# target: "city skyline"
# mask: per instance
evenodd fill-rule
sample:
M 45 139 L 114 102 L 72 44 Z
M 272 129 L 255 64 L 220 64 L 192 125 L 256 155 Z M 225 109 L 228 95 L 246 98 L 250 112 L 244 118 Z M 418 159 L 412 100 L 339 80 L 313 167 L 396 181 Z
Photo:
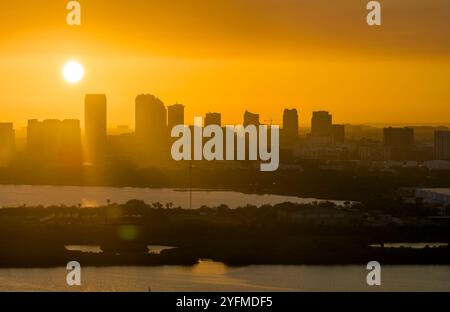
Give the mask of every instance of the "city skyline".
M 155 95 L 147 94 L 138 94 L 135 99 L 135 110 L 136 130 L 126 126 L 118 127 L 113 135 L 108 128 L 108 102 L 106 94 L 85 94 L 84 112 L 84 125 L 79 119 L 29 119 L 27 124 L 25 151 L 32 163 L 57 163 L 73 165 L 82 164 L 101 164 L 110 156 L 127 158 L 139 166 L 144 167 L 158 165 L 167 160 L 171 147 L 177 139 L 172 130 L 178 125 L 193 127 L 185 119 L 185 105 L 179 104 L 167 105 Z M 336 123 L 331 113 L 327 111 L 314 111 L 310 123 L 309 131 L 302 128 L 299 123 L 301 116 L 296 108 L 285 108 L 282 113 L 283 117 L 282 123 L 278 125 L 272 120 L 262 120 L 258 112 L 244 111 L 241 123 L 232 125 L 222 123 L 222 112 L 207 113 L 204 117 L 195 117 L 194 123 L 196 127 L 201 119 L 202 128 L 212 125 L 218 125 L 222 130 L 229 126 L 233 129 L 242 124 L 248 132 L 247 126 L 280 126 L 280 147 L 286 151 L 291 151 L 294 158 L 301 159 L 324 159 L 393 160 L 413 160 L 450 159 L 449 127 L 431 127 L 427 134 L 421 133 L 417 139 L 414 127 L 396 127 L 392 125 L 381 128 L 378 134 L 365 131 L 355 126 Z M 14 159 L 17 151 L 23 150 L 22 144 L 17 144 L 18 135 L 11 122 L 0 122 L 0 153 L 2 163 L 7 165 Z M 209 140 L 203 138 L 203 142 L 200 146 Z M 430 147 L 434 140 L 434 150 Z
M 310 111 L 306 111 L 298 106 L 280 106 L 279 111 L 280 118 L 272 118 L 266 119 L 257 111 L 252 111 L 244 108 L 239 117 L 234 118 L 235 122 L 223 122 L 223 120 L 229 120 L 221 111 L 207 110 L 203 113 L 194 112 L 191 119 L 185 112 L 190 110 L 188 105 L 182 104 L 178 101 L 172 104 L 169 104 L 155 96 L 155 99 L 161 102 L 164 106 L 167 112 L 166 120 L 167 124 L 171 124 L 170 119 L 170 110 L 173 109 L 174 111 L 181 106 L 183 107 L 183 119 L 192 121 L 185 124 L 193 125 L 192 120 L 196 117 L 201 116 L 206 117 L 206 121 L 210 118 L 218 118 L 223 125 L 229 124 L 232 125 L 243 123 L 245 124 L 245 114 L 248 113 L 252 115 L 255 113 L 262 124 L 271 124 L 283 126 L 283 116 L 284 110 L 296 111 L 298 115 L 298 128 L 308 128 L 312 130 L 311 121 L 317 113 L 329 113 L 333 111 L 321 109 Z M 97 93 L 99 94 L 88 93 L 83 96 L 92 95 L 98 95 L 104 97 L 107 105 L 106 113 L 107 119 L 106 128 L 108 132 L 120 128 L 126 128 L 130 131 L 135 131 L 137 122 L 136 118 L 137 114 L 136 105 L 136 97 L 131 105 L 129 105 L 129 112 L 133 113 L 132 120 L 127 123 L 115 122 L 110 122 L 110 111 L 111 105 L 107 94 Z M 19 131 L 24 129 L 28 126 L 28 122 L 32 120 L 40 120 L 44 121 L 53 120 L 79 120 L 83 129 L 85 126 L 85 115 L 84 106 L 80 105 L 82 113 L 80 117 L 70 116 L 60 117 L 56 116 L 52 117 L 45 116 L 37 117 L 32 117 L 22 120 L 17 123 L 11 120 L 0 119 L 0 123 L 5 124 L 12 123 L 15 131 Z M 450 126 L 450 121 L 446 122 L 429 122 L 425 123 L 415 122 L 406 122 L 408 123 L 395 122 L 338 122 L 339 125 L 359 125 L 379 127 L 382 128 L 392 126 L 400 127 L 423 126 Z M 332 113 L 333 122 L 342 118 L 336 118 L 336 114 Z M 214 117 L 217 113 L 220 117 Z M 147 93 L 147 95 L 154 96 L 152 95 Z
M 83 3 L 83 24 L 75 28 L 67 26 L 63 8 L 55 0 L 2 2 L 1 4 L 0 35 L 4 44 L 0 53 L 1 121 L 12 121 L 18 125 L 25 125 L 25 120 L 33 118 L 81 118 L 82 110 L 79 106 L 85 93 L 107 93 L 110 102 L 109 119 L 113 124 L 131 124 L 134 116 L 130 108 L 135 95 L 145 89 L 159 95 L 168 103 L 182 102 L 187 106 L 186 118 L 191 121 L 195 115 L 203 115 L 210 110 L 223 112 L 224 123 L 236 123 L 243 110 L 259 111 L 263 120 L 281 120 L 280 106 L 297 108 L 307 112 L 323 110 L 333 111 L 338 123 L 449 123 L 448 110 L 450 99 L 446 82 L 450 72 L 449 21 L 446 15 L 450 5 L 446 0 L 420 1 L 399 1 L 383 3 L 383 26 L 377 30 L 366 25 L 366 3 L 354 0 L 343 3 L 328 1 L 247 1 L 245 5 L 241 1 L 211 2 L 199 0 L 187 7 L 173 0 L 163 4 L 153 1 L 131 1 L 125 13 L 123 4 L 102 0 Z M 77 84 L 69 84 L 61 78 L 61 67 L 72 59 L 78 60 L 85 67 L 84 79 Z M 43 4 L 46 8 L 44 13 L 37 14 Z

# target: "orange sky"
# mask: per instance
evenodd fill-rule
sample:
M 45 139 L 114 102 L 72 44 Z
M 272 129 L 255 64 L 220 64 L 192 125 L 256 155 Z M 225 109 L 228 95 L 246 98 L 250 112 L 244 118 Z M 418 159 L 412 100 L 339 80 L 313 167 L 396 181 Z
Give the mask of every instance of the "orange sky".
M 14 121 L 17 127 L 25 125 L 29 118 L 83 118 L 83 99 L 85 93 L 107 93 L 110 124 L 133 124 L 134 98 L 139 93 L 157 94 L 166 104 L 181 102 L 187 106 L 187 122 L 192 122 L 193 116 L 212 111 L 222 112 L 224 122 L 241 122 L 245 109 L 261 113 L 261 120 L 271 119 L 280 123 L 283 107 L 294 107 L 300 110 L 301 123 L 309 123 L 312 110 L 330 110 L 338 122 L 425 123 L 450 122 L 450 94 L 448 85 L 450 74 L 450 0 L 382 0 L 382 27 L 372 28 L 365 23 L 367 0 L 177 0 L 156 1 L 152 0 L 82 0 L 82 27 L 66 26 L 66 0 L 0 0 L 0 121 Z M 61 66 L 73 57 L 85 65 L 86 78 L 78 85 L 68 85 L 61 77 Z

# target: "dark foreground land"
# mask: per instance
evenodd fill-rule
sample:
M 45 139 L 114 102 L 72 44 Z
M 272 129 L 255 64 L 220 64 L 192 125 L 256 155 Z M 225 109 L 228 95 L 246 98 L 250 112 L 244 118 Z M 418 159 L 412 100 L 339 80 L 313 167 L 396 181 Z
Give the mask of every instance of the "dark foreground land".
M 439 242 L 448 243 L 450 239 L 450 227 L 445 218 L 432 218 L 436 211 L 419 203 L 407 204 L 395 199 L 375 204 L 349 204 L 344 207 L 338 207 L 331 203 L 300 205 L 287 203 L 274 206 L 253 207 L 249 206 L 233 210 L 223 206 L 212 208 L 205 207 L 195 210 L 187 210 L 157 203 L 148 205 L 140 201 L 131 201 L 123 205 L 112 204 L 97 208 L 61 207 L 28 207 L 0 209 L 0 267 L 45 267 L 64 266 L 71 261 L 79 261 L 83 266 L 149 265 L 193 265 L 200 259 L 211 259 L 231 265 L 270 264 L 365 264 L 373 260 L 388 264 L 450 264 L 449 246 L 419 249 L 405 248 L 374 248 L 369 245 L 393 242 Z M 100 245 L 103 252 L 98 254 L 65 250 L 67 245 Z M 147 245 L 176 246 L 171 250 L 166 250 L 159 254 L 148 254 Z
M 73 167 L 44 166 L 25 162 L 18 162 L 7 168 L 0 168 L 0 184 L 17 185 L 61 185 L 165 188 L 185 188 L 190 186 L 195 189 L 220 189 L 251 193 L 273 194 L 339 200 L 365 201 L 370 199 L 375 200 L 385 196 L 393 196 L 401 188 L 434 188 L 450 187 L 450 170 L 429 171 L 426 167 L 408 168 L 401 167 L 386 169 L 374 168 L 367 163 L 357 163 L 350 161 L 322 161 L 305 160 L 294 162 L 288 162 L 288 167 L 282 167 L 274 172 L 260 172 L 260 162 L 247 162 L 228 165 L 228 162 L 218 164 L 208 162 L 194 163 L 193 169 L 189 167 L 189 163 L 172 163 L 164 167 L 158 167 L 143 169 L 127 163 L 113 164 L 94 167 L 89 166 Z

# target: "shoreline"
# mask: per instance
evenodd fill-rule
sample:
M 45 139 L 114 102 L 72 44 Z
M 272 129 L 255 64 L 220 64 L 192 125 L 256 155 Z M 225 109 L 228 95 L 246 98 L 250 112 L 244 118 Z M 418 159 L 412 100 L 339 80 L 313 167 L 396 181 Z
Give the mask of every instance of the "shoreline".
M 287 203 L 259 206 L 246 206 L 235 209 L 224 207 L 205 207 L 194 209 L 165 208 L 161 205 L 151 205 L 139 200 L 132 200 L 123 205 L 113 204 L 91 209 L 57 206 L 48 208 L 38 207 L 0 208 L 0 267 L 48 267 L 64 265 L 71 261 L 77 261 L 86 265 L 106 266 L 129 265 L 192 265 L 198 263 L 199 259 L 210 259 L 230 266 L 263 265 L 275 264 L 286 265 L 319 265 L 366 264 L 375 260 L 385 264 L 450 264 L 449 224 L 434 221 L 422 213 L 433 210 L 412 204 L 396 204 L 398 216 L 389 217 L 361 204 L 343 207 L 330 203 L 297 204 Z M 369 246 L 401 242 L 429 244 L 426 248 L 382 248 Z M 67 250 L 68 246 L 95 247 L 101 253 L 89 253 L 89 248 L 72 250 Z M 149 250 L 149 246 L 170 246 L 174 249 L 165 249 L 156 254 Z M 437 241 L 447 246 L 433 247 Z
M 320 257 L 319 254 L 305 257 L 280 256 L 273 258 L 269 253 L 265 259 L 255 258 L 248 254 L 234 254 L 230 251 L 231 256 L 204 258 L 199 256 L 199 251 L 191 250 L 184 248 L 175 248 L 167 251 L 163 251 L 159 254 L 125 253 L 109 252 L 98 254 L 78 252 L 56 252 L 55 250 L 42 256 L 27 257 L 26 260 L 4 252 L 4 248 L 1 253 L 0 269 L 49 268 L 65 267 L 70 261 L 77 261 L 84 267 L 94 267 L 98 268 L 113 267 L 148 267 L 181 266 L 192 267 L 207 259 L 212 262 L 221 263 L 229 267 L 265 266 L 271 265 L 280 266 L 346 266 L 359 265 L 364 266 L 374 259 L 384 265 L 398 266 L 403 265 L 431 266 L 440 265 L 450 266 L 450 248 L 446 246 L 420 249 L 408 248 L 384 248 L 380 250 L 374 250 L 380 248 L 371 248 L 358 252 L 351 253 L 347 250 L 343 253 L 335 253 L 325 258 Z M 312 251 L 301 251 L 307 253 Z M 297 250 L 294 254 L 298 254 Z

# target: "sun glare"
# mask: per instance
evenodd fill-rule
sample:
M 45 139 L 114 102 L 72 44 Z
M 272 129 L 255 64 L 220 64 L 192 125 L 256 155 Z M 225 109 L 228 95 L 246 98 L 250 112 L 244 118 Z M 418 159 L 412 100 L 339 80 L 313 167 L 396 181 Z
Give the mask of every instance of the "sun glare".
M 83 67 L 79 62 L 75 61 L 69 61 L 64 65 L 62 73 L 63 73 L 64 80 L 72 84 L 77 83 L 82 80 L 82 79 L 84 75 L 84 69 Z

